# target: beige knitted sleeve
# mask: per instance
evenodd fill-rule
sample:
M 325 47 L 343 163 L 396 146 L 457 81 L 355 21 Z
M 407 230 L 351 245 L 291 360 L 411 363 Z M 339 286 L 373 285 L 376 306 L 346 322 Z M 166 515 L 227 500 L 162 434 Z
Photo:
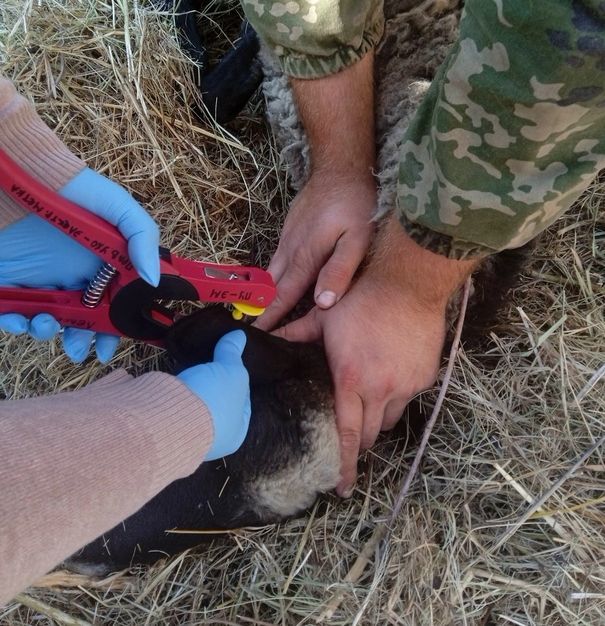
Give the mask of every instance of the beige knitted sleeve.
M 84 162 L 73 154 L 69 150 L 40 118 L 31 103 L 17 93 L 16 89 L 10 81 L 0 75 L 0 147 L 14 160 L 37 179 L 56 191 L 87 166 Z M 27 213 L 0 191 L 0 228 L 22 217 Z
M 77 550 L 133 513 L 172 481 L 189 475 L 200 465 L 213 440 L 213 425 L 206 405 L 174 376 L 156 372 L 134 379 L 122 370 L 115 372 L 82 390 L 34 399 L 0 402 L 0 575 L 0 606 L 29 584 Z

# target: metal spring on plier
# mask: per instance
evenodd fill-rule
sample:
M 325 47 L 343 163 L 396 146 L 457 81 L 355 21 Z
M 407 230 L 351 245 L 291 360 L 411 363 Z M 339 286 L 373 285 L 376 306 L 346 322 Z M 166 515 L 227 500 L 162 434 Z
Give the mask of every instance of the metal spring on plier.
M 117 272 L 117 269 L 112 265 L 108 263 L 104 263 L 90 282 L 83 294 L 81 301 L 84 306 L 88 308 L 95 308 L 100 302 L 107 287 Z

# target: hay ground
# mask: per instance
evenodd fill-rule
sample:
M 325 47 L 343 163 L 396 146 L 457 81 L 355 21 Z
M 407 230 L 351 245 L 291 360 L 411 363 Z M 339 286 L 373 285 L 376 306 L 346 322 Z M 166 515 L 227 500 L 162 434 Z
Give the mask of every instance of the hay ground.
M 236 532 L 199 551 L 100 582 L 59 573 L 47 577 L 0 611 L 0 625 L 59 624 L 285 624 L 312 624 L 334 591 L 345 590 L 344 600 L 330 624 L 433 624 L 506 625 L 605 624 L 605 459 L 602 445 L 574 470 L 578 457 L 604 436 L 605 380 L 605 182 L 596 182 L 574 209 L 545 235 L 521 284 L 493 333 L 485 355 L 460 352 L 451 387 L 422 466 L 390 541 L 355 585 L 342 582 L 377 522 L 387 516 L 415 450 L 396 437 L 385 438 L 365 458 L 356 493 L 347 503 L 328 496 L 304 517 L 278 526 Z M 161 224 L 164 244 L 195 259 L 264 263 L 275 245 L 289 195 L 257 100 L 228 132 L 194 118 L 189 105 L 197 98 L 186 76 L 186 62 L 177 50 L 170 20 L 139 1 L 4 0 L 0 7 L 0 67 L 36 104 L 40 114 L 88 164 L 132 190 Z M 44 344 L 3 336 L 0 351 L 0 396 L 13 398 L 81 387 L 108 370 L 91 360 L 81 367 L 71 366 L 56 343 Z M 206 10 L 211 40 L 224 41 L 238 31 L 232 5 L 210 2 Z M 156 350 L 125 342 L 112 366 L 122 365 L 135 373 L 156 365 Z

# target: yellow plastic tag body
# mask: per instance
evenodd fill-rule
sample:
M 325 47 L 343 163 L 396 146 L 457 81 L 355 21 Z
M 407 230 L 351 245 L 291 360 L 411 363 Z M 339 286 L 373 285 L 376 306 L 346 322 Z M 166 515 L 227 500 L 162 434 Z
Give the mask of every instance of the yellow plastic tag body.
M 252 306 L 245 303 L 233 303 L 233 308 L 232 315 L 235 320 L 241 320 L 245 314 L 250 316 L 257 317 L 264 313 L 265 308 Z

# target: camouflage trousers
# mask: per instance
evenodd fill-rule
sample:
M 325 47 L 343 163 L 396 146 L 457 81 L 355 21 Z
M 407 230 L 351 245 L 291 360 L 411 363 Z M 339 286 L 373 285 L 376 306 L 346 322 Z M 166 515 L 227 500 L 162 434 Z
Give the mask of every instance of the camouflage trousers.
M 556 220 L 573 203 L 605 164 L 605 2 L 598 0 L 466 0 L 458 40 L 442 67 L 409 127 L 401 149 L 397 211 L 407 231 L 422 245 L 453 258 L 476 257 L 523 245 Z

